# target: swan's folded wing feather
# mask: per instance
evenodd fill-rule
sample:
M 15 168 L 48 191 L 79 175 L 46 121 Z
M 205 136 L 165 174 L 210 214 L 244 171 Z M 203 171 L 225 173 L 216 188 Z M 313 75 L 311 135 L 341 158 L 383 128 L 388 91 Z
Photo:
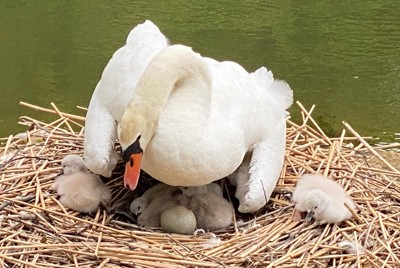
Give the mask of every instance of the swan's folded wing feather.
M 111 158 L 118 156 L 113 152 L 114 150 L 116 139 L 116 123 L 112 115 L 106 110 L 91 102 L 90 107 L 93 109 L 88 109 L 85 125 L 84 142 L 84 158 L 86 167 L 94 173 L 99 174 L 106 177 L 110 177 L 116 163 L 115 159 Z

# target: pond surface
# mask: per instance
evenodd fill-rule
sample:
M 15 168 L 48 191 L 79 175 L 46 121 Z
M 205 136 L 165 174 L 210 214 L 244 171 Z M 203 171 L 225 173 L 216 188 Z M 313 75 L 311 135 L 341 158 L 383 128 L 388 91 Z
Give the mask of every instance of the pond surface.
M 288 81 L 294 91 L 295 98 L 308 108 L 316 104 L 314 116 L 325 130 L 332 135 L 342 129 L 341 121 L 346 120 L 361 134 L 393 139 L 393 132 L 400 132 L 400 1 L 260 1 L 253 0 L 241 1 L 139 1 L 121 0 L 117 1 L 45 0 L 12 0 L 0 2 L 0 138 L 25 129 L 17 124 L 19 115 L 28 115 L 46 119 L 43 113 L 38 114 L 17 104 L 21 100 L 47 107 L 54 101 L 61 111 L 84 114 L 76 106 L 87 106 L 96 83 L 113 52 L 125 43 L 126 36 L 132 27 L 150 18 L 172 42 L 185 44 L 204 55 L 220 60 L 234 60 L 251 72 L 263 65 L 274 72 L 275 77 Z M 298 111 L 292 108 L 295 119 Z

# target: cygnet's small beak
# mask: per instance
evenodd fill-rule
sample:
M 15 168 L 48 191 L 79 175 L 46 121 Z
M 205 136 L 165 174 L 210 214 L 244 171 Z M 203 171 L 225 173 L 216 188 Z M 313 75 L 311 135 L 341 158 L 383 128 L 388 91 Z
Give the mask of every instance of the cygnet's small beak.
M 306 222 L 310 222 L 312 219 L 315 213 L 312 211 L 308 211 L 305 218 Z
M 139 140 L 141 136 L 139 136 L 136 141 L 127 148 L 123 153 L 123 158 L 125 162 L 126 166 L 125 165 L 124 182 L 124 186 L 128 185 L 131 190 L 134 190 L 137 186 L 140 174 L 142 155 L 143 155 L 143 151 L 140 146 Z
M 63 175 L 64 175 L 64 170 L 62 169 L 57 173 L 56 177 Z

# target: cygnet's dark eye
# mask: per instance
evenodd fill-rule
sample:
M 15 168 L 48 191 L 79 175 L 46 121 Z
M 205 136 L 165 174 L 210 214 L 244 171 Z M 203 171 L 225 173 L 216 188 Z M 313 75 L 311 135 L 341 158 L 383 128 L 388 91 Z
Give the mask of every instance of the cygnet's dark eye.
M 318 207 L 319 206 L 315 206 L 314 209 L 317 209 Z

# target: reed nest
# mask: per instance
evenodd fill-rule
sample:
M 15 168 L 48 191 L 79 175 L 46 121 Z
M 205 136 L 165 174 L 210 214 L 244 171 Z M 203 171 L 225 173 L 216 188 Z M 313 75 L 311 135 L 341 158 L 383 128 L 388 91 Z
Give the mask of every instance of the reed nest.
M 60 161 L 67 154 L 83 154 L 83 117 L 60 112 L 54 104 L 48 109 L 22 103 L 26 106 L 42 111 L 55 113 L 58 117 L 54 122 L 47 123 L 25 116 L 21 117 L 19 123 L 28 126 L 25 134 L 11 135 L 3 140 L 0 151 L 0 266 L 5 267 L 400 267 L 400 172 L 381 156 L 376 149 L 344 122 L 345 128 L 340 137 L 328 138 L 312 117 L 314 106 L 308 111 L 298 102 L 303 121 L 299 125 L 288 119 L 286 154 L 285 162 L 276 189 L 264 209 L 253 215 L 236 214 L 234 225 L 225 230 L 213 233 L 199 233 L 195 235 L 166 234 L 157 229 L 146 230 L 127 219 L 100 209 L 93 215 L 78 213 L 65 208 L 59 203 L 54 193 L 49 190 L 60 168 Z M 352 218 L 338 225 L 316 222 L 292 221 L 293 205 L 290 200 L 290 195 L 299 176 L 304 173 L 320 173 L 331 177 L 343 185 L 358 206 Z M 106 182 L 112 191 L 114 203 L 131 195 L 122 185 L 123 166 L 120 162 L 111 179 Z

